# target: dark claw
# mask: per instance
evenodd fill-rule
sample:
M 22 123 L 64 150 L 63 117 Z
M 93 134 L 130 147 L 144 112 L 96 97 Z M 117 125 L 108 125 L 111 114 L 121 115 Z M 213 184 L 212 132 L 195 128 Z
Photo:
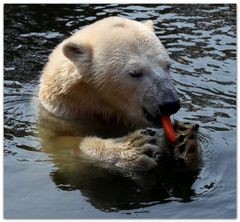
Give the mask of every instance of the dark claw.
M 146 156 L 152 157 L 153 151 L 151 149 L 147 149 L 143 151 L 143 154 L 148 155 Z
M 161 156 L 161 154 L 160 153 L 156 153 L 155 158 L 154 156 L 154 160 L 157 162 L 160 162 Z
M 199 124 L 195 124 L 193 128 L 195 130 L 199 129 Z
M 179 144 L 180 143 L 184 141 L 184 135 L 180 135 L 178 139 Z
M 154 136 L 156 133 L 155 131 L 150 129 L 147 129 L 140 132 L 140 133 L 144 135 Z
M 156 141 L 157 143 L 156 138 L 153 138 L 149 140 L 148 143 L 151 144 L 156 145 Z

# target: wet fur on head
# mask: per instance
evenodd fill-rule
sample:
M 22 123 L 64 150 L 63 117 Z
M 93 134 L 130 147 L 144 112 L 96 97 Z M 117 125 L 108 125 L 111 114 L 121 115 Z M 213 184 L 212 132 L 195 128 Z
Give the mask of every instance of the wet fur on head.
M 154 116 L 159 115 L 159 105 L 168 102 L 178 100 L 176 92 L 170 78 L 168 67 L 170 62 L 170 59 L 165 49 L 157 37 L 154 33 L 153 23 L 150 21 L 140 22 L 118 17 L 110 17 L 98 21 L 90 25 L 85 27 L 60 43 L 53 51 L 49 57 L 49 60 L 43 71 L 40 81 L 39 97 L 42 104 L 49 112 L 59 117 L 67 119 L 74 119 L 85 116 L 100 116 L 107 120 L 112 118 L 117 119 L 122 122 L 130 123 L 135 126 L 142 127 L 150 124 L 146 119 L 143 112 L 143 107 Z M 134 73 L 141 73 L 141 77 L 137 78 L 132 77 Z

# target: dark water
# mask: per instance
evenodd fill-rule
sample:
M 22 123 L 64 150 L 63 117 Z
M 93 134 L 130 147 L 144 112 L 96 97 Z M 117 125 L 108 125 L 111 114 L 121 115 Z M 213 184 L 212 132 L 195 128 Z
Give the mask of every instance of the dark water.
M 121 5 L 4 5 L 4 166 L 4 214 L 6 218 L 202 218 L 236 218 L 236 5 Z M 156 33 L 166 48 L 173 61 L 172 77 L 182 102 L 182 109 L 176 114 L 175 118 L 198 123 L 201 127 L 203 151 L 203 160 L 204 164 L 198 176 L 192 181 L 181 180 L 169 188 L 146 191 L 139 190 L 131 180 L 80 161 L 74 155 L 70 155 L 64 144 L 60 144 L 57 150 L 49 144 L 43 144 L 37 135 L 37 117 L 31 97 L 35 98 L 40 74 L 50 52 L 58 43 L 75 31 L 84 26 L 104 17 L 113 15 L 122 16 L 132 19 L 141 20 L 151 19 L 154 23 Z M 84 172 L 80 171 L 85 163 Z M 50 147 L 47 152 L 45 147 Z

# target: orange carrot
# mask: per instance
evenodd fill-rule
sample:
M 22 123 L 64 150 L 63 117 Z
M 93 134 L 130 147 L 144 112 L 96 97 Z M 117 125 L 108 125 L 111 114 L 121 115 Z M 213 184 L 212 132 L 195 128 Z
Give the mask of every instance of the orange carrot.
M 174 129 L 173 129 L 171 121 L 170 116 L 166 115 L 161 115 L 161 123 L 164 131 L 168 140 L 172 143 L 176 143 L 177 141 Z

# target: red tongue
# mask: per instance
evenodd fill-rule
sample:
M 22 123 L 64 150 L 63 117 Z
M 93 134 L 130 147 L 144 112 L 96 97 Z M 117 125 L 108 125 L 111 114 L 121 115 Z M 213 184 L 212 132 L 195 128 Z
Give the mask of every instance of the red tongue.
M 171 143 L 175 143 L 177 142 L 175 132 L 172 126 L 172 125 L 171 121 L 170 116 L 166 115 L 161 115 L 161 122 L 162 126 L 167 138 Z

